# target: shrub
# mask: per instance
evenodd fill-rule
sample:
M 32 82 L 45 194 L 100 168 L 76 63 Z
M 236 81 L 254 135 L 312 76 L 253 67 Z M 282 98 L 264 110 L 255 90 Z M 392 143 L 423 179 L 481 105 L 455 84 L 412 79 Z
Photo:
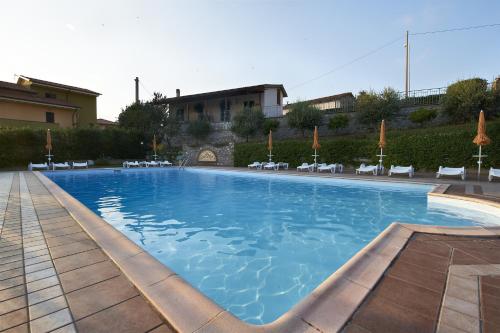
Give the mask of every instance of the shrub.
M 305 137 L 305 130 L 313 130 L 315 126 L 321 126 L 323 121 L 323 112 L 316 107 L 312 105 L 307 102 L 299 102 L 294 103 L 290 112 L 285 115 L 287 119 L 289 127 L 299 130 L 302 134 L 303 137 Z
M 346 128 L 348 125 L 350 120 L 348 116 L 344 114 L 339 114 L 330 118 L 328 125 L 329 129 L 333 131 L 336 131 L 340 129 Z
M 246 139 L 247 143 L 250 136 L 254 136 L 258 133 L 261 132 L 265 117 L 261 109 L 257 107 L 247 108 L 236 114 L 233 118 L 231 130 L 233 132 L 237 135 Z
M 271 119 L 267 118 L 264 122 L 262 128 L 262 133 L 265 135 L 267 135 L 271 129 L 274 133 L 279 127 L 280 123 L 277 119 Z
M 387 155 L 383 162 L 387 168 L 392 164 L 412 165 L 416 168 L 435 172 L 440 165 L 464 165 L 468 167 L 477 167 L 477 159 L 471 156 L 477 153 L 477 146 L 471 142 L 476 134 L 476 122 L 463 125 L 407 130 L 387 131 L 387 145 L 384 151 Z M 378 160 L 377 155 L 378 133 L 369 135 L 345 136 L 330 139 L 321 139 L 320 162 L 340 162 L 346 165 L 359 165 L 359 159 L 367 159 L 376 164 Z M 290 167 L 294 167 L 303 162 L 312 162 L 311 140 L 285 140 L 273 142 L 273 150 L 276 160 L 290 162 Z M 245 166 L 254 161 L 261 160 L 266 160 L 266 142 L 261 143 L 235 144 L 234 159 L 235 166 Z M 492 139 L 492 143 L 484 148 L 488 157 L 485 161 L 484 167 L 500 165 L 500 121 L 488 121 L 487 126 L 488 136 Z
M 51 129 L 54 161 L 91 160 L 102 158 L 129 159 L 127 158 L 141 159 L 145 157 L 147 147 L 141 144 L 144 140 L 144 135 L 138 131 L 115 128 L 102 129 L 94 128 L 77 128 L 73 129 Z M 21 167 L 25 168 L 30 161 L 35 163 L 45 161 L 47 153 L 45 149 L 46 139 L 46 131 L 42 129 L 22 128 L 13 128 L 9 129 L 0 129 L 0 168 Z
M 487 87 L 487 81 L 480 78 L 474 78 L 458 81 L 448 86 L 443 102 L 444 111 L 454 123 L 463 123 L 477 118 L 481 110 L 488 108 L 489 94 Z
M 374 125 L 380 123 L 382 119 L 388 120 L 394 117 L 400 111 L 399 98 L 398 94 L 393 88 L 385 88 L 381 95 L 372 91 L 368 92 L 364 91 L 360 92 L 356 99 L 355 110 L 357 113 L 359 122 L 366 125 Z
M 198 119 L 200 120 L 191 121 L 188 126 L 187 129 L 187 133 L 193 137 L 198 140 L 203 140 L 207 138 L 211 131 L 211 126 L 209 121 L 205 119 Z
M 431 121 L 437 117 L 437 110 L 433 109 L 421 108 L 411 113 L 409 116 L 410 121 L 417 124 L 422 125 L 427 122 Z

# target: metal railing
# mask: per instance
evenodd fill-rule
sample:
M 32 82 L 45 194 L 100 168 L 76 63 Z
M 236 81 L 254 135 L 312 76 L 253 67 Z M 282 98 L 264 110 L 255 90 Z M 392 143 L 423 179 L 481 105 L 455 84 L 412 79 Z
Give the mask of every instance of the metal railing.
M 283 106 L 281 105 L 274 105 L 272 106 L 266 106 L 262 107 L 262 111 L 264 114 L 266 118 L 270 118 L 281 117 L 283 116 Z

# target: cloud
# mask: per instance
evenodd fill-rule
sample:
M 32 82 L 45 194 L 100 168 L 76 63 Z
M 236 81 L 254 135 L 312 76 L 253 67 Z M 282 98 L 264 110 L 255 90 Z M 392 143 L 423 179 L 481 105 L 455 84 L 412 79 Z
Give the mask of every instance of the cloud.
M 69 23 L 67 23 L 66 26 L 66 28 L 72 31 L 75 31 L 76 27 L 75 29 L 75 26 Z

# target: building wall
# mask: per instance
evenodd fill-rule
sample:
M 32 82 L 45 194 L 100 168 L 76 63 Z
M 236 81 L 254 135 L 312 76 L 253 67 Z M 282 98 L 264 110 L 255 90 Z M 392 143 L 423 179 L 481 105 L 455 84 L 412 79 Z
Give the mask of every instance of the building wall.
M 0 119 L 5 119 L 4 124 L 8 123 L 12 125 L 18 124 L 21 125 L 28 125 L 33 122 L 35 122 L 40 125 L 45 124 L 50 127 L 54 126 L 55 123 L 57 126 L 65 128 L 73 126 L 73 110 L 66 109 L 62 109 L 46 106 L 15 102 L 0 101 Z M 54 112 L 54 124 L 46 123 L 46 112 Z
M 85 126 L 97 123 L 97 97 L 92 95 L 83 94 L 61 90 L 49 87 L 39 86 L 35 84 L 31 84 L 30 88 L 38 93 L 39 96 L 45 97 L 45 93 L 51 93 L 56 95 L 56 99 L 63 100 L 73 104 L 79 106 L 80 108 L 77 114 L 77 126 Z

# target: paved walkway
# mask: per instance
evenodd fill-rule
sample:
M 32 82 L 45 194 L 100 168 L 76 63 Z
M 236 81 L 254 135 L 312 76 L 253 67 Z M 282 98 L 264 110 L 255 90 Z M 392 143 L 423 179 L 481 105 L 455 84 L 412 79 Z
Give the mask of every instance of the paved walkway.
M 79 225 L 45 188 L 32 173 L 0 173 L 0 332 L 147 332 L 162 333 L 171 332 L 162 319 L 129 282 L 117 267 L 82 229 Z

